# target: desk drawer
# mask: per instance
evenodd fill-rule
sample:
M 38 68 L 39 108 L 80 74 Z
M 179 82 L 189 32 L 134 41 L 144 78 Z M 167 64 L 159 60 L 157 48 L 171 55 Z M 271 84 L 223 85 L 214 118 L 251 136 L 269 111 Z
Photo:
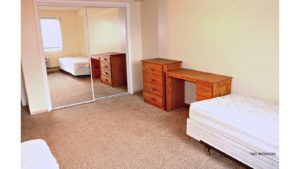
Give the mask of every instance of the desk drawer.
M 143 77 L 144 82 L 150 83 L 155 85 L 163 87 L 161 86 L 163 86 L 162 83 L 163 85 L 163 80 L 161 76 L 158 76 L 154 74 L 144 72 Z
M 196 85 L 198 86 L 196 87 L 197 93 L 196 91 L 197 95 L 199 95 L 209 98 L 213 97 L 212 96 L 213 91 L 212 84 L 208 82 L 204 82 L 198 81 Z
M 143 64 L 143 71 L 149 73 L 151 73 L 157 75 L 162 76 L 162 66 L 154 64 L 144 63 Z
M 112 85 L 111 78 L 107 76 L 103 75 L 101 75 L 101 82 L 105 83 L 109 85 Z
M 196 97 L 196 101 L 200 101 L 210 99 L 210 98 L 202 96 L 197 94 Z
M 162 86 L 160 86 L 154 85 L 150 83 L 144 82 L 144 90 L 150 92 L 159 96 L 163 96 L 163 90 Z
M 207 98 L 211 98 L 212 96 L 212 87 L 199 86 L 198 88 L 197 86 L 197 95 L 201 95 L 207 97 Z
M 162 97 L 156 95 L 146 91 L 143 92 L 144 101 L 151 104 L 156 106 L 160 108 L 163 108 L 163 101 Z

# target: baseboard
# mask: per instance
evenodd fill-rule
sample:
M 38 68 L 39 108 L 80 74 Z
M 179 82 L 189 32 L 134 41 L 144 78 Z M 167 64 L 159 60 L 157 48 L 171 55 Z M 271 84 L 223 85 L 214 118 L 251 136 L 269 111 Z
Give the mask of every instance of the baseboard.
M 48 73 L 55 72 L 55 71 L 59 71 L 59 67 L 48 67 L 47 70 Z
M 21 101 L 21 106 L 23 107 L 27 107 L 27 103 L 25 101 Z
M 44 110 L 31 111 L 30 110 L 30 115 L 41 114 L 39 113 L 44 113 L 48 112 L 48 109 L 42 109 Z

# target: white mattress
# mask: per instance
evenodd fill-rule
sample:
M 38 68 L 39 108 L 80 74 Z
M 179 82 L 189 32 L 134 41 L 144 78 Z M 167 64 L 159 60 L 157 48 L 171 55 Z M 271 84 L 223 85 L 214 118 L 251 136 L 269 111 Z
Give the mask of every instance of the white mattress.
M 244 146 L 248 147 L 254 151 L 252 152 L 261 152 L 276 153 L 275 156 L 270 157 L 278 162 L 279 156 L 279 145 L 278 141 L 279 137 L 278 127 L 279 115 L 279 110 L 278 105 L 267 101 L 237 94 L 230 94 L 230 95 L 193 103 L 191 104 L 190 109 L 189 118 L 204 125 L 214 131 L 227 137 Z
M 21 144 L 21 169 L 59 169 L 59 166 L 56 160 L 52 154 L 47 144 L 44 140 L 38 139 L 34 140 L 32 140 L 24 142 Z
M 82 75 L 90 75 L 90 62 L 89 57 L 81 56 L 78 56 L 74 57 L 63 57 L 59 58 L 59 68 L 65 71 L 70 73 L 75 76 Z

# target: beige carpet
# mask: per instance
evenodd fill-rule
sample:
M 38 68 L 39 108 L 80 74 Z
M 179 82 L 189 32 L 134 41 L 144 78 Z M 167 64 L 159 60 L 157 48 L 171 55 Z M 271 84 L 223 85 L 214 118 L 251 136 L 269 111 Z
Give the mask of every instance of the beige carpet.
M 103 97 L 108 96 L 109 96 L 122 93 L 126 93 L 127 91 L 127 86 L 124 86 L 112 87 L 103 83 L 101 83 L 99 78 L 94 78 L 94 86 L 95 98 Z
M 92 94 L 91 81 L 90 76 L 73 76 L 70 74 L 59 70 L 54 72 L 48 73 L 48 78 L 50 90 L 50 94 L 53 108 L 63 106 L 92 100 Z M 94 84 L 95 97 L 101 97 L 113 95 L 115 94 L 127 92 L 127 87 L 125 86 L 117 88 L 114 88 L 108 85 L 96 81 Z
M 181 109 L 170 112 L 166 112 L 145 103 L 140 95 L 128 95 L 100 101 L 92 103 L 53 111 L 53 112 L 30 116 L 26 109 L 22 109 L 21 136 L 21 141 L 40 138 L 45 139 L 59 163 L 61 169 L 140 169 L 184 169 L 245 168 L 238 163 L 226 157 L 221 153 L 212 150 L 212 154 L 209 156 L 204 145 L 186 135 L 186 119 L 188 116 L 188 109 Z

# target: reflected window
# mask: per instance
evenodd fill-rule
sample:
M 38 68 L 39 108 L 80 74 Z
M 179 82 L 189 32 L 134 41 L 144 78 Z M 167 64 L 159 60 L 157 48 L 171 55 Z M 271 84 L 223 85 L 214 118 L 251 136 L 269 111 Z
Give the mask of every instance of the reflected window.
M 44 51 L 51 50 L 62 50 L 62 39 L 60 23 L 59 19 L 55 18 L 42 18 L 40 19 L 42 38 Z

